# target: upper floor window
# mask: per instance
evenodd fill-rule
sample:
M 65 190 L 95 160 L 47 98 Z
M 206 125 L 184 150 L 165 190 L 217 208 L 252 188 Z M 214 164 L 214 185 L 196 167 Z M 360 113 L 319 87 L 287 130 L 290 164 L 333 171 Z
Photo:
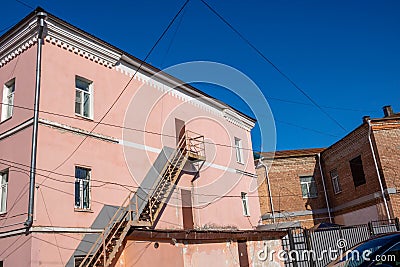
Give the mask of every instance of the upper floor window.
M 93 83 L 90 81 L 86 79 L 76 76 L 75 79 L 75 86 L 76 90 L 75 99 L 75 114 L 88 118 L 92 119 L 93 117 Z
M 235 136 L 234 142 L 235 140 L 235 145 L 236 159 L 238 163 L 244 163 L 243 158 L 243 157 L 242 140 L 236 137 Z
M 363 166 L 361 156 L 359 156 L 351 160 L 350 161 L 350 165 L 351 171 L 353 178 L 354 186 L 356 187 L 362 185 L 366 183 L 365 175 L 363 170 Z
M 6 83 L 3 88 L 3 99 L 2 103 L 3 103 L 2 107 L 1 120 L 2 121 L 6 120 L 12 117 L 14 104 L 15 86 L 15 79 L 12 79 L 12 80 Z
M 248 216 L 250 215 L 249 213 L 248 198 L 247 193 L 243 192 L 241 192 L 241 197 L 243 209 L 243 214 L 244 216 Z
M 300 179 L 301 188 L 302 192 L 302 197 L 305 198 L 313 198 L 317 197 L 317 188 L 315 180 L 313 176 L 301 176 Z
M 331 178 L 334 191 L 335 194 L 337 194 L 341 192 L 341 188 L 339 180 L 339 176 L 337 170 L 338 169 L 333 169 L 335 170 L 330 171 L 330 174 Z
M 86 168 L 79 167 L 75 167 L 75 208 L 80 209 L 90 209 L 90 180 L 91 170 Z
M 8 182 L 8 171 L 2 171 L 4 172 L 0 172 L 0 214 L 5 213 L 6 213 L 7 209 L 6 204 L 7 206 L 7 200 Z

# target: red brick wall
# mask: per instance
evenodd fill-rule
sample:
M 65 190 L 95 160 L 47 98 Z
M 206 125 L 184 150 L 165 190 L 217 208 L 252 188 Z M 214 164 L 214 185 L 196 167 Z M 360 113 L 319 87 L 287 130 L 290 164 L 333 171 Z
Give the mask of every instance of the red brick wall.
M 358 199 L 380 191 L 380 188 L 376 171 L 368 139 L 368 125 L 364 124 L 336 143 L 321 153 L 323 168 L 327 186 L 327 190 L 331 207 L 337 207 Z M 366 183 L 355 187 L 349 161 L 360 155 L 361 156 Z M 340 184 L 342 191 L 336 195 L 334 192 L 330 172 L 336 168 L 339 176 Z M 374 200 L 369 203 L 360 204 L 355 207 L 349 207 L 343 210 L 337 211 L 334 214 L 337 215 L 345 213 L 368 206 L 377 204 L 377 200 Z
M 302 225 L 306 227 L 310 227 L 317 223 L 324 221 L 329 221 L 326 214 L 301 216 L 291 217 L 290 212 L 299 211 L 325 209 L 326 205 L 324 192 L 320 173 L 316 156 L 303 156 L 299 157 L 293 157 L 274 159 L 269 172 L 269 176 L 275 213 L 285 214 L 286 218 L 277 219 L 277 222 L 288 221 L 301 221 Z M 259 188 L 261 214 L 271 213 L 270 205 L 265 177 L 265 171 L 264 167 L 260 167 L 256 170 L 258 175 L 263 181 Z M 317 198 L 303 198 L 300 183 L 300 176 L 305 176 L 308 175 L 313 175 L 316 181 L 318 192 Z M 272 160 L 265 160 L 265 163 L 270 163 Z M 321 219 L 322 216 L 326 219 Z
M 400 190 L 400 182 L 399 178 L 400 172 L 400 123 L 399 119 L 394 119 L 392 120 L 387 120 L 380 122 L 374 122 L 372 126 L 373 128 L 373 135 L 376 145 L 376 154 L 378 155 L 379 165 L 384 183 L 389 188 L 395 188 L 397 192 Z M 393 194 L 389 196 L 390 200 L 392 216 L 395 217 L 400 217 L 400 199 L 398 194 Z

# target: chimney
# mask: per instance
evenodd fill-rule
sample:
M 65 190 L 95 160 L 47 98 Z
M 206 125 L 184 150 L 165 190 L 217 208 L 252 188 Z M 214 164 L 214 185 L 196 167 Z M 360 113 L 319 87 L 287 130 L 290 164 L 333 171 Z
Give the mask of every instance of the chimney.
M 362 120 L 363 118 L 363 123 L 366 123 L 370 118 L 370 116 L 363 116 Z
M 394 114 L 393 111 L 392 107 L 389 105 L 385 106 L 383 108 L 384 113 L 384 117 L 388 117 L 393 115 Z

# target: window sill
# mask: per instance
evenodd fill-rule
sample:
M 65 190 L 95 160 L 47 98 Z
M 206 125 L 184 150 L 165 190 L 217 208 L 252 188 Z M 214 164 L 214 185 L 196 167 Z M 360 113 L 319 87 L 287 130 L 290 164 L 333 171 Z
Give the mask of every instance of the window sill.
M 94 121 L 93 117 L 86 117 L 82 115 L 75 113 L 75 116 L 81 118 L 85 120 L 92 121 Z
M 74 208 L 74 211 L 77 212 L 89 213 L 93 213 L 95 212 L 90 209 L 84 209 L 78 208 Z
M 343 192 L 341 191 L 337 191 L 339 192 L 334 192 L 335 195 L 337 195 Z
M 0 217 L 5 217 L 7 215 L 7 211 L 3 212 L 0 212 Z
M 8 118 L 1 121 L 0 124 L 0 125 L 12 119 L 12 116 Z
M 303 197 L 303 199 L 316 199 L 319 197 L 317 196 L 313 197 Z
M 241 165 L 245 165 L 245 163 L 240 161 L 236 161 L 237 163 Z

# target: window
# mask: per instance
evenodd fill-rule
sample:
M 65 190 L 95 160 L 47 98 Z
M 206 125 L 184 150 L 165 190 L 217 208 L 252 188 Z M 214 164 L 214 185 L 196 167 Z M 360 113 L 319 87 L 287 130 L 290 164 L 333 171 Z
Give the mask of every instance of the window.
M 332 180 L 333 190 L 334 188 L 334 193 L 337 194 L 341 192 L 341 189 L 339 181 L 339 177 L 337 171 L 337 169 L 333 169 L 335 170 L 330 171 L 330 176 Z
M 351 171 L 353 178 L 354 186 L 356 187 L 362 185 L 366 183 L 365 176 L 363 169 L 362 161 L 361 156 L 359 156 L 351 160 L 350 161 L 350 165 Z
M 301 178 L 300 176 L 300 181 L 302 193 L 303 198 L 313 198 L 317 197 L 317 188 L 315 180 L 313 176 L 302 176 Z
M 91 170 L 89 169 L 84 168 L 80 167 L 75 167 L 75 208 L 80 209 L 90 209 L 90 176 Z
M 75 79 L 76 94 L 75 95 L 75 114 L 88 118 L 92 118 L 93 116 L 93 110 L 92 106 L 93 100 L 93 93 L 92 82 L 83 78 L 77 77 Z
M 12 79 L 12 80 L 8 82 L 4 85 L 3 92 L 3 99 L 2 104 L 3 102 L 2 108 L 1 121 L 3 121 L 8 119 L 12 117 L 13 111 L 14 100 L 15 90 L 15 79 Z
M 244 216 L 248 216 L 250 215 L 249 212 L 248 200 L 247 193 L 243 192 L 241 192 L 241 198 L 243 206 L 243 214 Z
M 243 157 L 242 144 L 242 140 L 238 138 L 235 137 L 235 145 L 236 159 L 238 163 L 243 163 Z
M 6 210 L 7 200 L 8 182 L 8 171 L 4 171 L 0 173 L 0 214 L 5 213 L 6 213 L 7 209 Z

